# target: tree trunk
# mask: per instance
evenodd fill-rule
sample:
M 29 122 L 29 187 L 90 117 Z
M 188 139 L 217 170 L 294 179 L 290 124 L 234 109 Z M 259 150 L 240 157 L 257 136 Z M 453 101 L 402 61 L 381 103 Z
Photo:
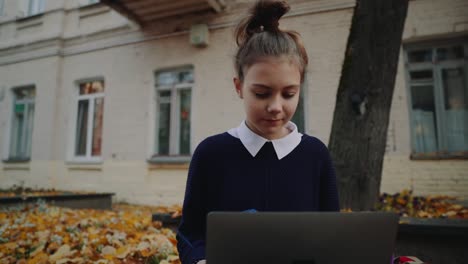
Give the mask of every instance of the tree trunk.
M 388 124 L 403 30 L 408 6 L 408 0 L 357 0 L 352 21 L 351 29 L 347 44 L 340 82 L 337 94 L 329 146 L 336 168 L 341 208 L 350 208 L 354 210 L 368 210 L 373 208 L 379 197 L 383 159 L 385 152 Z

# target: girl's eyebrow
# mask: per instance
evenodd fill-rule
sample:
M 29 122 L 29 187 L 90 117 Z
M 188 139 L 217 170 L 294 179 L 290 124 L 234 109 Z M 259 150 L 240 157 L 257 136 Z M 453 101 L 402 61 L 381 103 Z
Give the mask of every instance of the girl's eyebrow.
M 263 88 L 266 89 L 273 89 L 270 86 L 262 84 L 255 83 L 253 84 L 252 85 L 252 86 L 257 87 Z M 299 88 L 301 86 L 299 85 L 293 84 L 282 88 L 283 89 Z
M 257 87 L 268 89 L 272 89 L 270 86 L 262 84 L 254 83 L 253 82 L 252 86 Z

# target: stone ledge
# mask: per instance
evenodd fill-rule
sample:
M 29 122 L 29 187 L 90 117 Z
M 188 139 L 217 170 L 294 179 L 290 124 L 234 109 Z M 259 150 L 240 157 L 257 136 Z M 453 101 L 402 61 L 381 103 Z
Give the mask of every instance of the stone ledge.
M 409 218 L 400 218 L 399 230 L 398 231 L 399 234 L 417 235 L 450 236 L 452 236 L 468 238 L 468 220 L 462 219 L 431 219 Z
M 116 195 L 113 193 L 101 193 L 79 194 L 70 193 L 70 194 L 55 195 L 33 196 L 26 196 L 4 197 L 0 198 L 0 208 L 36 203 L 40 200 L 42 200 L 51 205 L 56 206 L 72 208 L 78 209 L 82 208 L 86 208 L 101 209 L 110 210 L 112 206 L 112 196 Z

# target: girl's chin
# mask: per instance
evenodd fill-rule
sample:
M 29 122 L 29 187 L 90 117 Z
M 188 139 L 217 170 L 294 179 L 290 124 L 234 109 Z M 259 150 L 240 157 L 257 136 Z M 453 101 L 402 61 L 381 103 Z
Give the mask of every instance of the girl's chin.
M 261 130 L 262 134 L 261 136 L 267 139 L 277 139 L 282 137 L 283 135 L 283 127 L 282 126 L 278 127 L 267 127 Z
M 271 128 L 282 127 L 283 125 L 283 120 L 281 119 L 277 120 L 263 120 L 264 125 L 267 127 L 273 127 Z

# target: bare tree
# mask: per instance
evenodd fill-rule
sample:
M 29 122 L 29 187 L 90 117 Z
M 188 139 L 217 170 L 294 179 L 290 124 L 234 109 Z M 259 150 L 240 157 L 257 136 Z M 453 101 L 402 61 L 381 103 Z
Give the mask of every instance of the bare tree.
M 383 160 L 385 152 L 388 124 L 403 30 L 408 8 L 408 0 L 357 0 L 355 8 L 338 90 L 329 145 L 330 151 L 335 163 L 337 173 L 341 207 L 356 210 L 368 210 L 374 207 L 379 195 Z

